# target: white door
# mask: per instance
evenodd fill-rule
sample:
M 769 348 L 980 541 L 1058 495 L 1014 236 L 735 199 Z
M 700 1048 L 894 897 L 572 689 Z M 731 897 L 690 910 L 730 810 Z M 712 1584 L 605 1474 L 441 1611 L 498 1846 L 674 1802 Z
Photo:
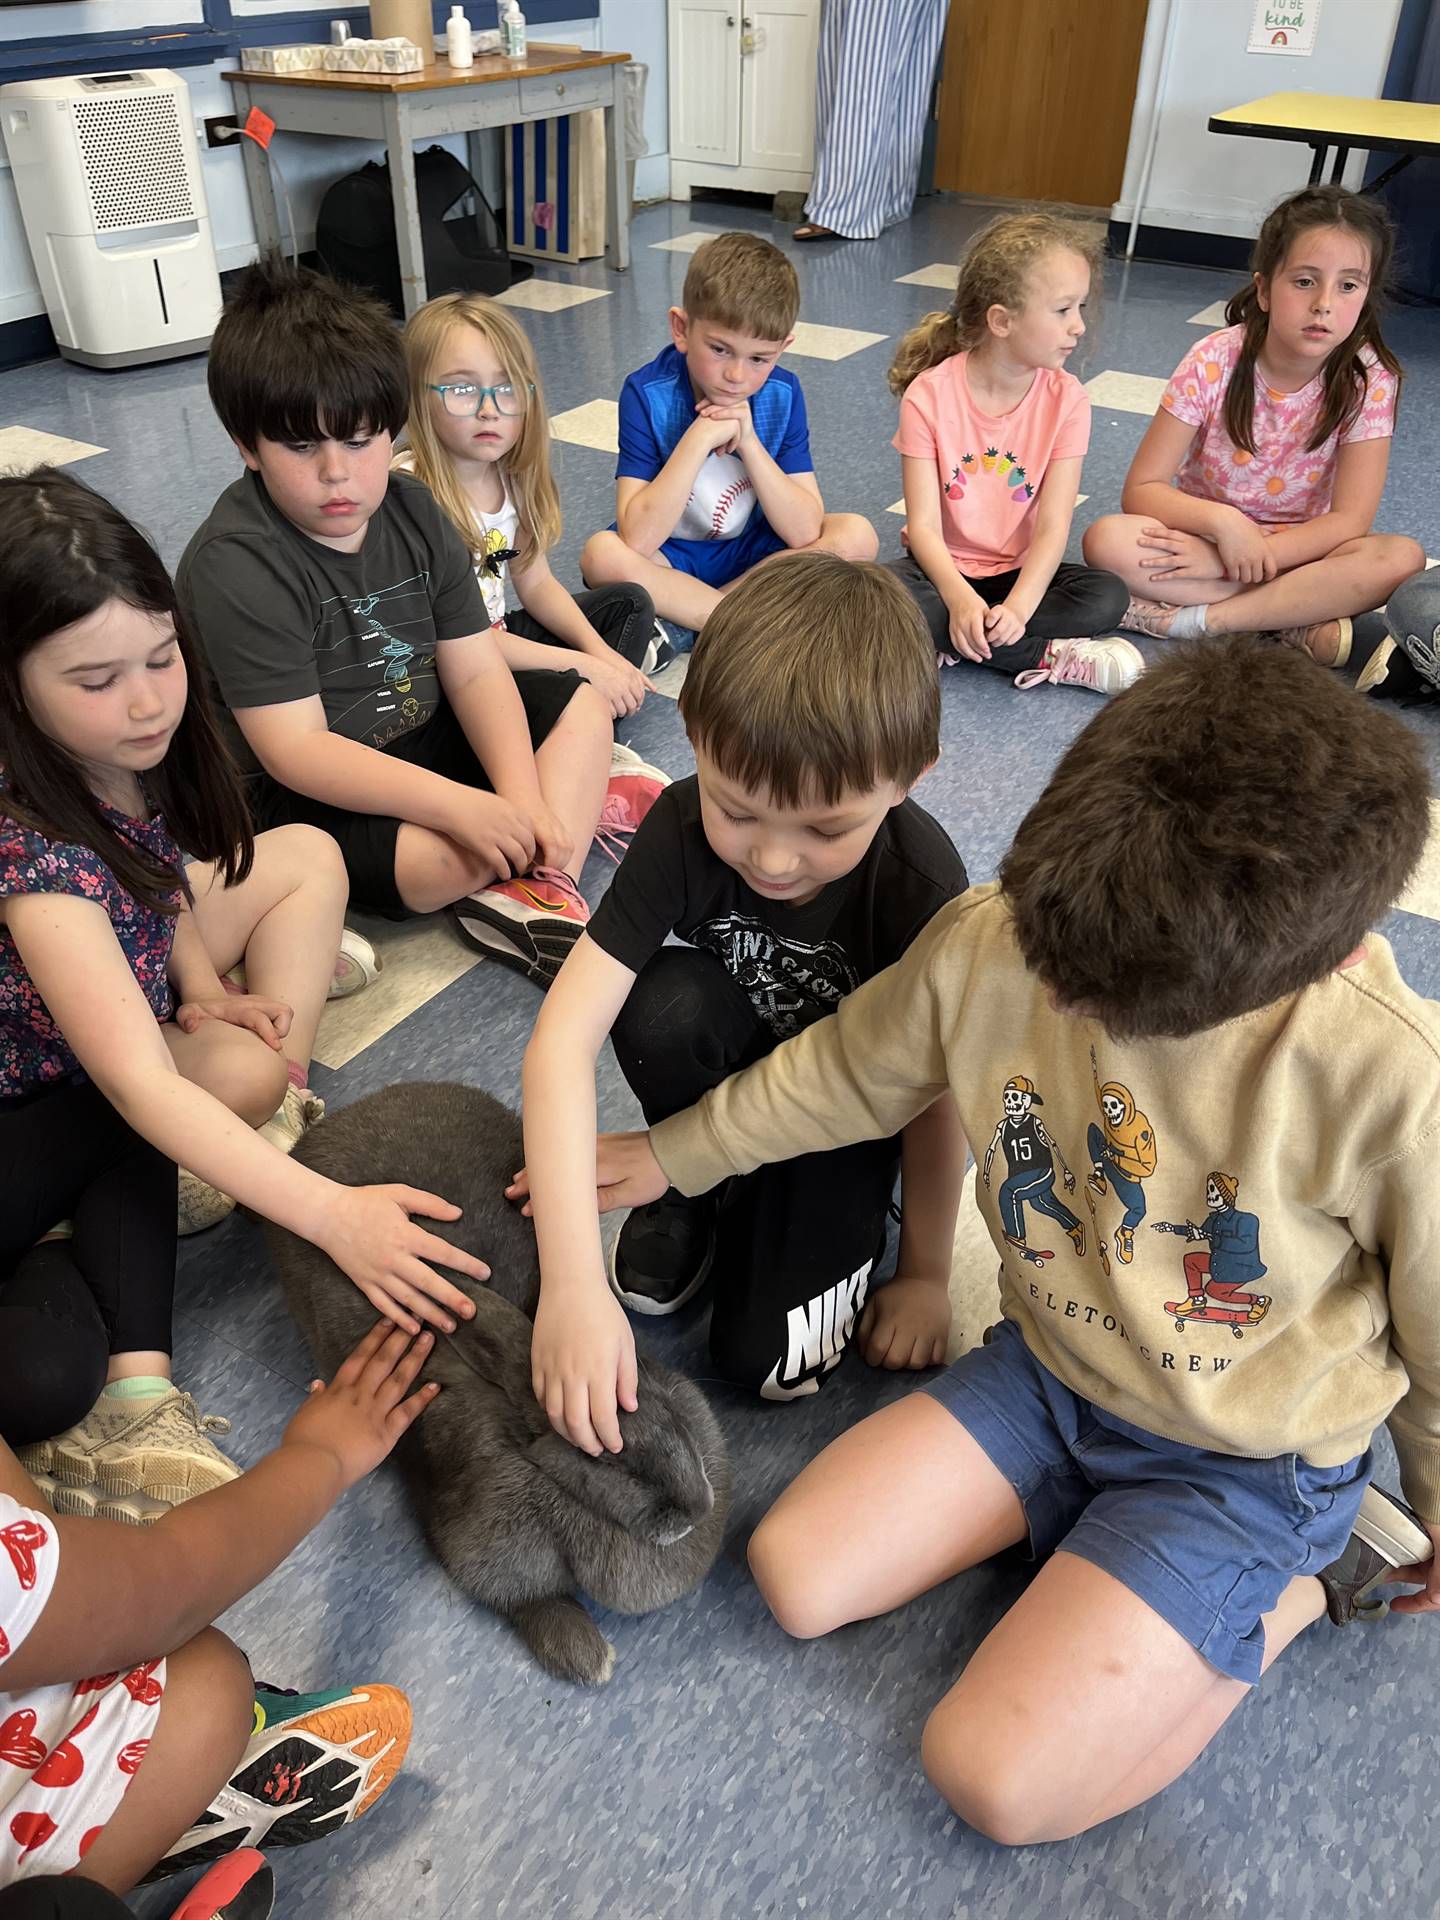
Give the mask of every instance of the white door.
M 814 161 L 814 106 L 819 0 L 751 0 L 742 8 L 742 120 L 740 158 L 741 166 L 810 174 Z
M 740 0 L 669 0 L 669 43 L 670 151 L 673 159 L 736 166 L 740 158 Z

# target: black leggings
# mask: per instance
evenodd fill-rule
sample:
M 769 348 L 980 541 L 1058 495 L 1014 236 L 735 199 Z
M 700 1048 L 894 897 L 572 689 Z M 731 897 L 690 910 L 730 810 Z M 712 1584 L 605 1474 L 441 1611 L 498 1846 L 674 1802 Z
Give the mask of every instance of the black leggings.
M 618 583 L 574 594 L 576 605 L 608 646 L 632 665 L 639 668 L 654 632 L 655 615 L 652 601 L 644 589 L 629 583 Z M 505 629 L 517 637 L 555 646 L 569 645 L 520 608 L 505 615 Z
M 44 1875 L 14 1883 L 0 1890 L 0 1920 L 134 1920 L 131 1910 L 123 1900 L 95 1882 L 76 1876 Z
M 115 1353 L 155 1350 L 169 1354 L 176 1243 L 177 1168 L 133 1131 L 92 1084 L 83 1080 L 0 1105 L 0 1164 L 5 1170 L 5 1205 L 0 1217 L 0 1434 L 12 1447 L 51 1437 L 85 1416 L 104 1388 L 109 1357 Z M 38 1238 L 64 1218 L 73 1221 L 73 1237 L 37 1245 Z
M 1013 676 L 1040 665 L 1049 642 L 1062 638 L 1089 638 L 1117 628 L 1129 603 L 1129 592 L 1118 575 L 1072 563 L 1060 563 L 1019 642 L 993 649 L 989 661 L 977 663 Z M 910 554 L 886 565 L 910 591 L 925 619 L 937 652 L 953 652 L 949 612 L 940 594 L 916 560 Z M 989 607 L 1003 603 L 1019 578 L 1019 570 L 965 580 Z
M 899 1143 L 893 1138 L 799 1156 L 731 1181 L 720 1209 L 714 1260 L 715 1285 L 709 1339 L 712 1359 L 723 1376 L 772 1400 L 815 1394 L 843 1355 L 869 1291 L 871 1269 L 883 1246 L 887 1216 L 899 1170 Z M 778 1042 L 744 993 L 715 956 L 685 947 L 665 947 L 641 969 L 611 1034 L 617 1059 L 650 1124 L 677 1113 L 733 1073 L 770 1053 Z

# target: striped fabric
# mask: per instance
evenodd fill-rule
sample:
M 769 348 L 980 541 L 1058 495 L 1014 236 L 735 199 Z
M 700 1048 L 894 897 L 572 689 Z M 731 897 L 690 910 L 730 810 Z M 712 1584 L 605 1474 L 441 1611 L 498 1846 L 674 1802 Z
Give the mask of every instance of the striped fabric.
M 925 123 L 947 12 L 947 0 L 823 0 L 817 67 L 815 173 L 804 211 L 809 220 L 851 239 L 870 239 L 909 215 L 914 198 Z
M 577 256 L 571 233 L 575 179 L 572 163 L 572 116 L 511 125 L 507 188 L 510 252 L 571 261 Z

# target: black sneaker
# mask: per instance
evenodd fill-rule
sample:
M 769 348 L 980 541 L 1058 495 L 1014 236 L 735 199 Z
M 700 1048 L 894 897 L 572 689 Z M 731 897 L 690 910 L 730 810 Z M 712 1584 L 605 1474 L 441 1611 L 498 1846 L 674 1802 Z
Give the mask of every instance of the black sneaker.
M 1327 1614 L 1334 1625 L 1344 1625 L 1356 1619 L 1381 1619 L 1388 1609 L 1388 1602 L 1375 1596 L 1375 1590 L 1393 1580 L 1396 1570 L 1428 1561 L 1434 1552 L 1430 1535 L 1415 1513 L 1397 1498 L 1372 1484 L 1366 1489 L 1348 1545 L 1342 1555 L 1319 1575 L 1326 1597 Z
M 665 628 L 665 624 L 657 617 L 652 635 L 641 663 L 641 671 L 648 677 L 654 677 L 673 663 L 675 652 Z
M 620 1230 L 611 1255 L 609 1274 L 612 1291 L 630 1311 L 653 1316 L 672 1314 L 691 1300 L 705 1281 L 714 1256 L 718 1197 L 712 1193 L 690 1199 L 671 1188 L 659 1201 L 631 1211 Z

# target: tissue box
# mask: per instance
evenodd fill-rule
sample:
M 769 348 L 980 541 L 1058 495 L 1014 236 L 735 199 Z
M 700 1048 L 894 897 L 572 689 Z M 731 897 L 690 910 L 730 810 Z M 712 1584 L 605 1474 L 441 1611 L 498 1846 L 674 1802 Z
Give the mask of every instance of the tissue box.
M 331 49 L 319 44 L 297 44 L 274 47 L 246 47 L 241 50 L 241 65 L 243 71 L 275 74 L 292 73 L 320 69 L 324 63 L 324 57 Z
M 329 46 L 323 49 L 323 65 L 328 70 L 380 73 L 402 73 L 422 70 L 426 63 L 424 53 L 412 43 L 403 39 L 373 40 L 353 38 L 338 46 Z

